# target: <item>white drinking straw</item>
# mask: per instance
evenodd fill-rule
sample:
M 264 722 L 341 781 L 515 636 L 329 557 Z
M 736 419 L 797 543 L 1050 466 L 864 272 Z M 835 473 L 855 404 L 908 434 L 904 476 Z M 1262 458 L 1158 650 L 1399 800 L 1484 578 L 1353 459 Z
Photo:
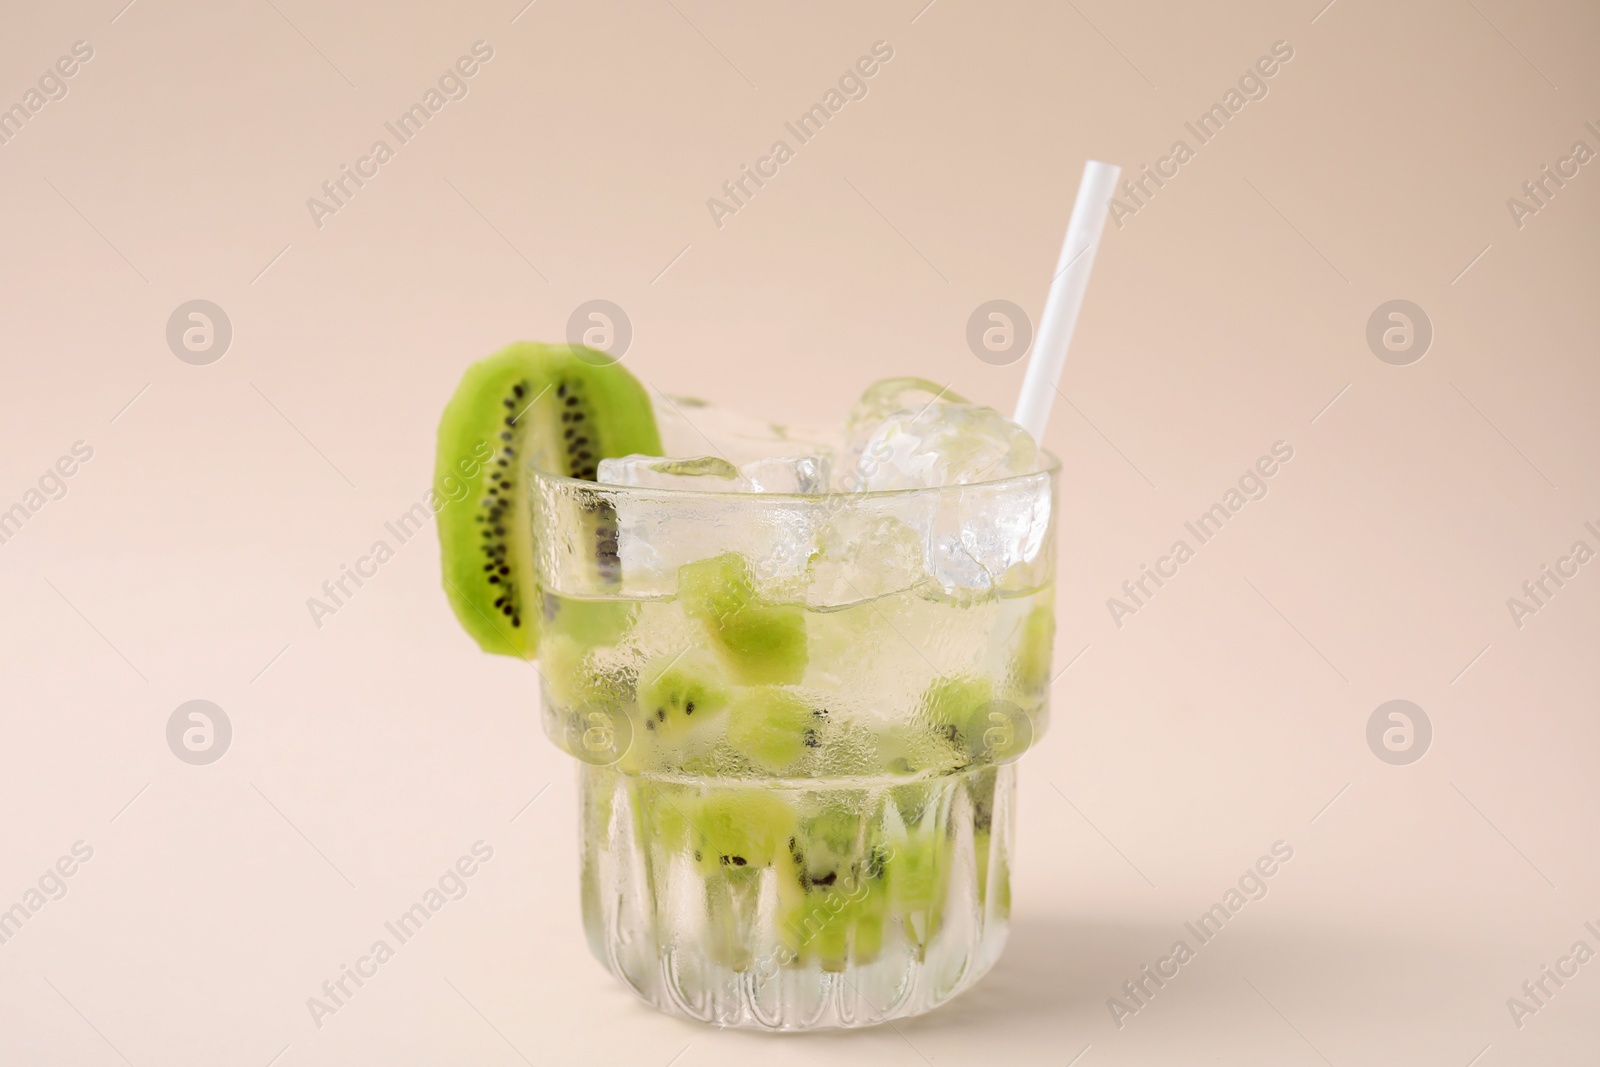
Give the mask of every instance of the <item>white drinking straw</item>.
M 1029 432 L 1037 442 L 1041 442 L 1077 319 L 1121 167 L 1115 165 L 1092 160 L 1086 162 L 1056 269 L 1048 294 L 1013 420 Z

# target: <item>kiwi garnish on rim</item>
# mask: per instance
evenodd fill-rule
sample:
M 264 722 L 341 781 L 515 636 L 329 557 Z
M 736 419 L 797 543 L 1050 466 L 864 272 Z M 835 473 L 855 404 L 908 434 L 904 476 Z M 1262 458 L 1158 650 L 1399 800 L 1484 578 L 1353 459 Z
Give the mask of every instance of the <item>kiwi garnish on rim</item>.
M 606 354 L 578 346 L 517 342 L 469 367 L 442 416 L 438 433 L 435 493 L 471 506 L 450 506 L 438 511 L 438 525 L 445 590 L 459 620 L 485 651 L 531 659 L 548 609 L 534 576 L 525 467 L 593 482 L 600 459 L 636 453 L 659 454 L 661 446 L 649 397 L 638 381 Z M 615 530 L 607 515 L 595 514 L 595 562 L 602 571 L 616 569 Z M 467 482 L 467 496 L 460 496 L 459 480 Z

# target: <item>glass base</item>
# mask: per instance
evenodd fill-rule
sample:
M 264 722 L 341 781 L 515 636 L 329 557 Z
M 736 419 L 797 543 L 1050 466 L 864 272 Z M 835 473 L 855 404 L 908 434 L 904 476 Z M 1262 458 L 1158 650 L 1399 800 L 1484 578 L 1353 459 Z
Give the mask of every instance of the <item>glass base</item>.
M 972 985 L 995 963 L 1006 940 L 1010 902 L 1009 858 L 1014 826 L 1015 766 L 982 766 L 930 780 L 785 780 L 754 785 L 748 781 L 660 778 L 580 763 L 583 915 L 591 952 L 636 994 L 663 1012 L 720 1026 L 780 1031 L 869 1026 L 930 1011 Z

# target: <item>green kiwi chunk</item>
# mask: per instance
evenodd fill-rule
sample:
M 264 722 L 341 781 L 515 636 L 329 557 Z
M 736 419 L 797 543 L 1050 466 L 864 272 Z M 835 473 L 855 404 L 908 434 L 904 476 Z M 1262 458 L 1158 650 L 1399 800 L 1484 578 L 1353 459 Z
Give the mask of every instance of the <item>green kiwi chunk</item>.
M 827 710 L 813 707 L 802 696 L 778 686 L 750 686 L 742 689 L 734 699 L 730 713 L 726 737 L 732 746 L 763 769 L 775 773 L 783 771 L 802 757 L 808 750 L 821 747 L 820 731 L 827 721 Z
M 919 824 L 907 819 L 907 831 L 904 837 L 892 843 L 892 854 L 885 868 L 885 881 L 890 905 L 902 919 L 908 939 L 921 954 L 939 931 L 948 887 L 950 859 L 947 828 L 930 807 Z
M 815 956 L 825 971 L 843 971 L 848 963 L 871 963 L 882 950 L 887 903 L 885 880 L 886 849 L 880 842 L 881 808 L 860 810 L 844 805 L 828 805 L 801 822 L 800 832 L 790 841 L 792 858 L 804 893 L 784 920 L 798 958 Z
M 702 649 L 688 649 L 677 655 L 658 657 L 646 663 L 640 673 L 637 688 L 637 704 L 645 730 L 666 741 L 677 740 L 703 723 L 716 719 L 729 705 L 731 693 L 722 668 L 714 654 Z
M 793 807 L 780 795 L 760 789 L 714 788 L 698 801 L 689 814 L 694 834 L 696 863 L 706 874 L 720 869 L 733 872 L 753 871 L 771 866 L 787 857 L 789 840 L 794 832 L 796 817 Z
M 600 459 L 636 453 L 657 454 L 662 450 L 649 398 L 639 381 L 604 354 L 578 346 L 517 342 L 468 367 L 439 424 L 434 489 L 438 499 L 460 501 L 437 511 L 445 592 L 459 620 L 485 651 L 528 658 L 536 654 L 540 627 L 554 622 L 556 604 L 545 604 L 534 575 L 524 467 L 594 481 Z M 603 573 L 616 572 L 615 524 L 602 508 L 593 517 L 596 567 Z M 585 620 L 574 628 L 581 632 L 597 620 Z
M 984 678 L 965 675 L 941 677 L 929 685 L 921 700 L 921 709 L 936 732 L 951 748 L 960 762 L 966 763 L 982 754 L 985 748 L 984 734 L 988 724 L 985 717 L 986 708 L 993 700 L 993 686 Z
M 570 711 L 590 702 L 609 703 L 618 695 L 610 691 L 616 686 L 605 684 L 605 676 L 593 668 L 592 654 L 597 648 L 616 644 L 631 626 L 637 611 L 635 606 L 624 602 L 576 600 L 544 591 L 538 652 L 540 673 L 549 695 L 556 705 Z
M 986 902 L 989 890 L 990 859 L 997 779 L 1001 769 L 991 766 L 980 770 L 970 779 L 968 787 L 973 811 L 973 836 L 977 877 L 978 899 L 981 905 Z M 1010 886 L 1006 867 L 1002 866 L 999 871 L 1000 881 L 996 888 L 997 911 L 1002 915 L 1008 915 L 1010 906 Z
M 744 684 L 796 684 L 801 680 L 808 658 L 804 610 L 799 605 L 770 603 L 758 595 L 749 564 L 742 556 L 731 552 L 680 566 L 678 574 L 678 598 L 686 615 L 703 623 L 726 656 L 736 680 Z
M 988 871 L 997 769 L 988 763 L 992 756 L 989 734 L 994 687 L 985 678 L 963 675 L 937 678 L 924 693 L 920 704 L 941 744 L 949 751 L 959 766 L 968 768 L 967 786 L 973 810 L 973 830 L 979 902 L 987 900 Z M 909 902 L 909 916 L 919 916 L 923 934 L 929 936 L 938 929 L 938 915 L 924 904 L 942 895 L 946 863 L 939 855 L 941 836 L 928 829 L 912 832 L 905 855 L 898 856 L 891 887 L 903 905 Z M 1053 621 L 1047 609 L 1036 609 L 1024 625 L 1027 641 L 1043 642 L 1047 668 Z M 908 813 L 908 824 L 915 820 L 931 823 L 931 813 L 920 814 L 923 799 L 915 790 L 926 787 L 905 787 L 899 791 Z M 1001 886 L 1001 906 L 1009 909 L 1009 885 Z
M 706 896 L 708 949 L 712 958 L 737 971 L 746 970 L 754 961 L 750 950 L 752 933 L 759 918 L 761 871 L 774 868 L 783 908 L 792 907 L 791 900 L 799 895 L 788 848 L 796 827 L 795 809 L 780 795 L 757 789 L 711 788 L 692 810 L 692 857 L 704 880 Z
M 1047 603 L 1033 608 L 1020 625 L 1017 637 L 1015 664 L 1017 684 L 1029 697 L 1040 697 L 1049 686 L 1055 624 L 1053 606 Z

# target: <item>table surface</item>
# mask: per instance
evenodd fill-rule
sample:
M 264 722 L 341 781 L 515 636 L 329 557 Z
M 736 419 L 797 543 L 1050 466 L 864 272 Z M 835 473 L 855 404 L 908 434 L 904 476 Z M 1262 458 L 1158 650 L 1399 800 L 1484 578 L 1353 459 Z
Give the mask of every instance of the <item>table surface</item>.
M 26 914 L 0 947 L 0 1064 L 633 1064 L 1190 1064 L 1592 1065 L 1600 1053 L 1600 720 L 1600 506 L 1596 461 L 1600 96 L 1593 54 L 1600 12 L 1579 3 L 1172 3 L 784 5 L 473 0 L 439 7 L 68 0 L 9 13 L 0 41 L 1 150 L 0 513 L 21 506 L 0 547 L 0 905 Z M 1114 206 L 1046 442 L 1063 460 L 1053 728 L 1021 764 L 1013 932 L 993 974 L 941 1012 L 868 1032 L 775 1038 L 686 1025 L 639 1005 L 588 956 L 578 917 L 573 768 L 539 732 L 533 670 L 476 651 L 444 604 L 433 532 L 390 529 L 427 491 L 437 414 L 466 363 L 516 337 L 560 338 L 585 300 L 612 300 L 632 324 L 627 366 L 653 386 L 784 420 L 831 421 L 871 379 L 914 372 L 1009 411 L 1023 364 L 977 358 L 966 337 L 975 308 L 1007 299 L 1037 317 L 1084 159 L 1117 160 L 1132 179 Z M 306 1005 L 477 841 L 494 852 L 454 899 L 331 1015 Z M 1294 854 L 1244 908 L 1135 1013 L 1111 1003 L 1279 841 Z M 194 766 L 168 748 L 168 721 L 190 699 L 214 702 L 232 727 L 221 759 Z M 1294 453 L 1213 538 L 1187 530 L 1279 442 Z M 1390 700 L 1412 701 L 1430 726 L 1392 763 L 1368 722 Z M 330 613 L 307 605 L 382 540 L 392 554 Z M 1132 603 L 1124 588 L 1183 538 L 1194 556 Z M 182 337 L 191 300 L 214 304 L 230 335 Z M 801 139 L 790 127 L 820 102 L 828 121 Z

